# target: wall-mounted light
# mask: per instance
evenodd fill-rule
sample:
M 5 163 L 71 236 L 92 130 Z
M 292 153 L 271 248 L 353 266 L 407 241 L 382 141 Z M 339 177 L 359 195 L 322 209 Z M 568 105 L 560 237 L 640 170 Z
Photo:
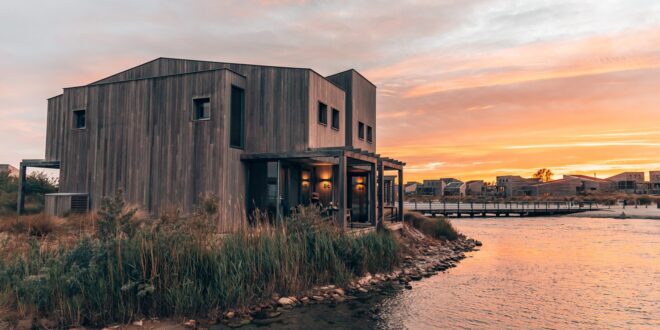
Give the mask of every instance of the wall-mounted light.
M 327 180 L 324 180 L 320 182 L 320 188 L 324 190 L 328 190 L 332 189 L 332 185 L 331 181 Z

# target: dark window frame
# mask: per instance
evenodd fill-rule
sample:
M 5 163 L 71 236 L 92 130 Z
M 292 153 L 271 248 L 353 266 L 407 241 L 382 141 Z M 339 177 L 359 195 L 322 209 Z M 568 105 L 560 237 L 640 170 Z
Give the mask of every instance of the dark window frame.
M 87 120 L 86 109 L 74 109 L 76 110 L 72 110 L 72 128 L 78 130 L 83 130 L 87 128 Z M 81 112 L 82 114 L 82 125 L 80 125 L 80 124 Z
M 372 126 L 367 125 L 366 128 L 366 139 L 368 143 L 372 143 L 373 141 L 373 130 Z
M 334 108 L 332 108 L 331 128 L 338 131 L 339 129 L 340 131 L 340 112 L 338 109 Z
M 318 101 L 318 111 L 317 109 L 318 115 L 318 123 L 322 125 L 327 126 L 328 124 L 328 105 L 320 101 Z
M 365 125 L 363 122 L 359 121 L 358 122 L 358 129 L 357 127 L 358 133 L 358 139 L 363 140 L 365 139 Z
M 230 94 L 230 137 L 229 141 L 232 148 L 243 149 L 245 148 L 245 134 L 246 130 L 245 125 L 246 125 L 245 114 L 245 101 L 246 97 L 245 93 L 245 89 L 239 86 L 231 85 Z M 236 110 L 234 107 L 234 91 L 236 90 L 241 92 L 240 109 L 239 108 L 240 114 L 240 139 L 239 144 L 235 144 L 233 140 L 234 127 L 233 116 L 235 115 L 234 111 Z
M 192 121 L 210 121 L 212 116 L 211 113 L 211 104 L 209 96 L 200 96 L 198 97 L 194 97 L 192 101 L 193 108 L 192 109 Z M 200 110 L 199 106 L 208 103 L 208 115 L 203 117 L 203 108 L 201 113 L 199 112 Z

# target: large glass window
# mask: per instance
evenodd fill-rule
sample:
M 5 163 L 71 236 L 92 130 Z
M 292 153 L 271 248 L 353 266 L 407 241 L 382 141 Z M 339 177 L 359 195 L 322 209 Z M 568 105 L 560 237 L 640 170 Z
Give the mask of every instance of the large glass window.
M 245 140 L 245 95 L 244 90 L 232 85 L 231 90 L 230 133 L 230 146 L 243 149 Z

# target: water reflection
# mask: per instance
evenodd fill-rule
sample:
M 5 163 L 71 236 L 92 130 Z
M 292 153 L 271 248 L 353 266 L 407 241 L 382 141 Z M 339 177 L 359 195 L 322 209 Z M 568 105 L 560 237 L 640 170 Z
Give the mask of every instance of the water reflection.
M 660 221 L 648 220 L 624 220 L 569 218 L 509 219 L 482 219 L 453 221 L 461 231 L 484 242 L 481 251 L 472 253 L 457 267 L 437 276 L 414 283 L 413 291 L 402 291 L 381 301 L 378 328 L 438 329 L 443 328 L 660 328 Z

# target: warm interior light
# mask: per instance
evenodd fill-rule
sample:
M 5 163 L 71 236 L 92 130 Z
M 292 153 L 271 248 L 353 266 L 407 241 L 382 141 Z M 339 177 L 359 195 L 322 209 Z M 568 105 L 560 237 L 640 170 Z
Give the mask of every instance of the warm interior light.
M 321 189 L 326 190 L 330 190 L 332 188 L 332 184 L 331 181 L 327 180 L 322 180 L 319 184 Z

